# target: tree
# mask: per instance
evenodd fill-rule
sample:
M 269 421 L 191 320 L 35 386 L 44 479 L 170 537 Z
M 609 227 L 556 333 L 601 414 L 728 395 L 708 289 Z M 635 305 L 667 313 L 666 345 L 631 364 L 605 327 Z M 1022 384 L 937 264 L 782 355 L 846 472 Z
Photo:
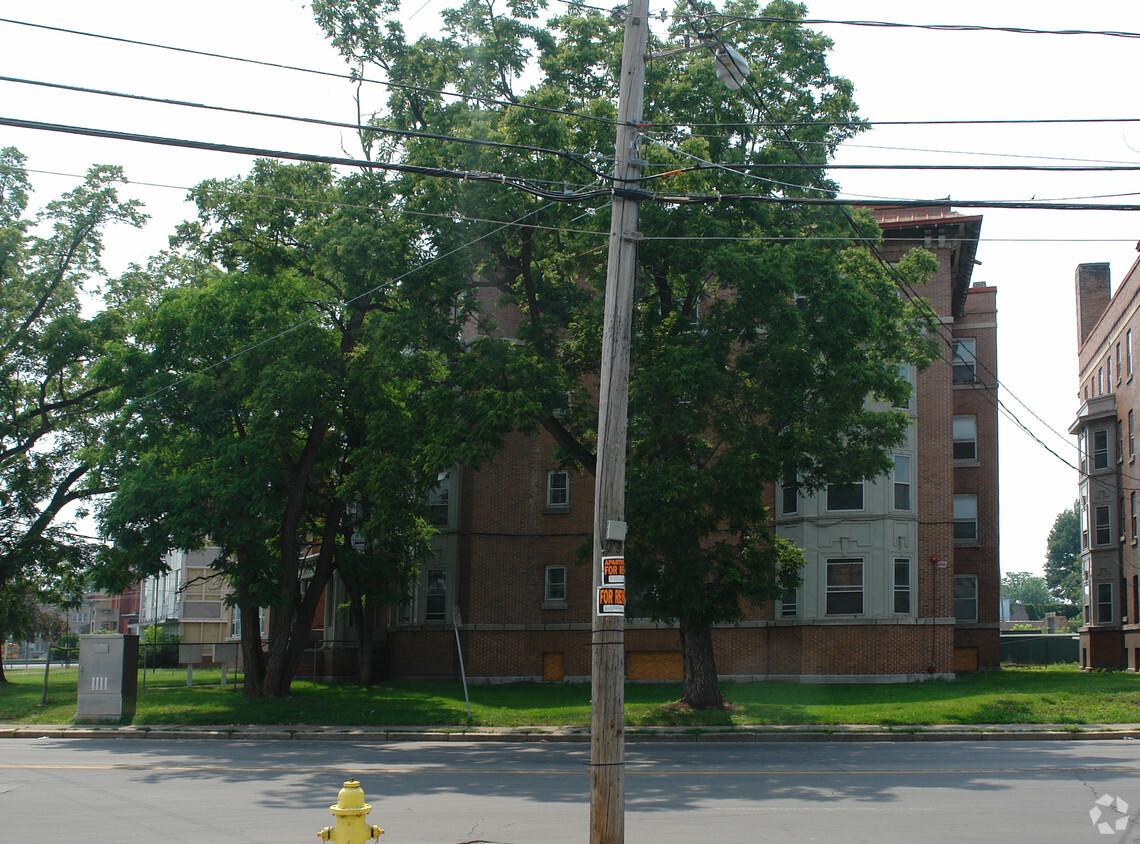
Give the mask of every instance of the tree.
M 890 273 L 860 248 L 840 249 L 827 244 L 852 236 L 848 221 L 833 211 L 758 200 L 831 194 L 822 168 L 838 144 L 858 130 L 849 82 L 831 75 L 825 63 L 829 40 L 795 23 L 756 19 L 802 19 L 804 6 L 776 1 L 762 11 L 750 0 L 727 4 L 734 42 L 755 68 L 749 96 L 727 97 L 714 78 L 711 51 L 691 51 L 652 65 L 643 158 L 648 162 L 645 186 L 675 198 L 643 203 L 630 400 L 627 572 L 641 615 L 678 623 L 684 652 L 684 702 L 697 708 L 722 706 L 711 643 L 710 626 L 740 619 L 744 602 L 771 600 L 797 581 L 801 557 L 795 547 L 775 536 L 764 502 L 765 485 L 779 480 L 808 489 L 882 475 L 906 427 L 903 415 L 889 409 L 905 400 L 909 386 L 897 376 L 899 363 L 927 364 L 935 352 L 921 314 L 898 290 L 896 273 L 915 286 L 933 269 L 929 255 L 913 254 Z M 316 0 L 314 14 L 342 53 L 358 66 L 373 64 L 396 86 L 372 125 L 403 164 L 508 174 L 541 198 L 486 183 L 459 183 L 411 174 L 398 188 L 420 216 L 423 238 L 442 253 L 466 243 L 467 277 L 496 285 L 501 306 L 520 314 L 511 339 L 526 343 L 549 364 L 544 371 L 557 387 L 540 423 L 559 442 L 564 461 L 592 470 L 596 413 L 590 392 L 598 371 L 605 257 L 594 232 L 608 228 L 607 191 L 580 183 L 600 178 L 611 153 L 622 30 L 605 14 L 579 6 L 541 24 L 538 3 L 472 0 L 444 13 L 443 35 L 408 43 L 385 1 Z M 690 44 L 686 5 L 661 48 Z M 558 207 L 540 187 L 563 185 Z M 874 223 L 860 215 L 857 228 L 875 238 Z M 475 146 L 461 137 L 515 146 Z M 392 141 L 391 130 L 422 133 Z M 522 221 L 509 230 L 485 221 Z
M 120 202 L 115 185 L 123 180 L 119 167 L 93 167 L 79 186 L 50 203 L 33 218 L 25 218 L 30 190 L 21 153 L 12 148 L 0 149 L 0 641 L 28 624 L 28 608 L 44 602 L 59 604 L 78 591 L 97 544 L 74 534 L 71 509 L 109 491 L 114 480 L 96 448 L 113 407 L 106 402 L 107 386 L 99 380 L 98 367 L 107 350 L 124 332 L 124 319 L 112 308 L 102 308 L 91 318 L 83 314 L 98 305 L 102 231 L 113 222 L 139 226 L 144 218 L 135 201 Z
M 1080 527 L 1076 507 L 1061 512 L 1056 518 L 1047 539 L 1044 570 L 1046 583 L 1051 594 L 1056 601 L 1079 607 L 1082 603 L 1082 588 L 1080 562 Z
M 152 312 L 144 308 L 130 343 L 122 345 L 117 389 L 134 413 L 109 447 L 123 457 L 121 488 L 100 514 L 104 529 L 116 544 L 104 553 L 99 576 L 112 587 L 162 569 L 165 552 L 210 541 L 221 549 L 214 565 L 230 582 L 241 621 L 247 696 L 285 696 L 309 641 L 315 612 L 335 569 L 343 568 L 351 586 L 402 592 L 416 559 L 427 553 L 427 500 L 440 472 L 462 461 L 476 461 L 507 430 L 523 421 L 532 398 L 500 390 L 503 376 L 525 354 L 495 342 L 463 344 L 459 332 L 470 311 L 466 290 L 444 261 L 427 271 L 411 272 L 420 256 L 415 236 L 393 208 L 390 187 L 364 173 L 338 177 L 325 165 L 289 166 L 259 160 L 246 178 L 208 182 L 194 192 L 200 219 L 179 229 L 177 254 L 162 256 L 124 280 L 122 291 L 161 291 Z M 259 609 L 269 608 L 268 642 L 261 640 Z M 370 581 L 350 577 L 357 570 L 375 570 Z
M 1055 603 L 1048 589 L 1045 578 L 1033 574 L 1029 572 L 1007 572 L 1002 579 L 1002 597 L 1014 602 L 1019 602 L 1026 605 L 1042 606 L 1051 605 Z

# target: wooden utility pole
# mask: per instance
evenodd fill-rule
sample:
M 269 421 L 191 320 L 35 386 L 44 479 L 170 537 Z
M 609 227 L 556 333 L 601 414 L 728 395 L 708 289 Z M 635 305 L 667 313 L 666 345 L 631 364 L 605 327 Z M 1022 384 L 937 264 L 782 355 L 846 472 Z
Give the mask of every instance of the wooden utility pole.
M 639 201 L 645 195 L 641 188 L 640 125 L 642 118 L 648 30 L 648 0 L 631 0 L 627 12 L 619 94 L 612 214 L 606 287 L 600 382 L 594 522 L 593 577 L 595 603 L 592 632 L 591 821 L 590 844 L 621 844 L 624 840 L 625 789 L 624 766 L 624 612 L 613 612 L 618 595 L 603 571 L 603 557 L 624 557 L 625 523 L 625 477 L 630 356 L 634 283 L 638 257 Z M 620 603 L 624 606 L 624 582 L 620 591 Z

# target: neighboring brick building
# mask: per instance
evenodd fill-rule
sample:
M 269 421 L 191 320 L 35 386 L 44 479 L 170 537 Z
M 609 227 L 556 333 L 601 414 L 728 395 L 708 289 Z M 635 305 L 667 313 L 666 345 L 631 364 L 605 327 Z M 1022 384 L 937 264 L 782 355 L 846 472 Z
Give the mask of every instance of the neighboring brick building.
M 1110 295 L 1110 269 L 1107 263 L 1079 264 L 1075 278 L 1079 374 L 1078 397 L 1082 404 L 1070 431 L 1078 437 L 1080 466 L 1079 505 L 1083 599 L 1083 624 L 1080 630 L 1080 661 L 1083 669 L 1140 669 L 1140 556 L 1137 527 L 1136 411 L 1140 410 L 1140 383 L 1134 381 L 1134 337 L 1140 340 L 1140 260 L 1131 269 L 1114 295 Z
M 726 678 L 797 679 L 807 681 L 904 681 L 949 676 L 958 671 L 998 667 L 999 603 L 997 425 L 996 289 L 970 282 L 981 221 L 936 208 L 876 212 L 885 236 L 883 251 L 891 262 L 917 246 L 929 249 L 940 261 L 936 277 L 917 291 L 937 313 L 944 335 L 943 359 L 922 373 L 908 372 L 916 388 L 908 409 L 914 424 L 896 455 L 894 475 L 801 496 L 794 490 L 773 489 L 775 529 L 804 547 L 807 563 L 801 588 L 748 614 L 742 623 L 713 631 L 718 670 Z M 441 485 L 436 559 L 424 565 L 416 595 L 408 606 L 390 609 L 382 638 L 391 677 L 453 678 L 459 675 L 452 607 L 457 608 L 467 676 L 482 679 L 586 679 L 590 676 L 591 566 L 580 550 L 591 536 L 594 487 L 592 476 L 559 469 L 551 437 L 514 435 L 498 458 L 478 471 L 453 472 Z M 681 674 L 680 644 L 674 627 L 628 618 L 625 661 L 630 679 L 678 679 Z M 325 613 L 326 640 L 347 639 L 344 623 Z

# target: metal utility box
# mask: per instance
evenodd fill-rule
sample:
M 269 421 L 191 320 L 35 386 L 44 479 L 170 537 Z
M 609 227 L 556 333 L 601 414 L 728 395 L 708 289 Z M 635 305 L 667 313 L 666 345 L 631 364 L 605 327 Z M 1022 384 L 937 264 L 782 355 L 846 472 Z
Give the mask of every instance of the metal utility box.
M 139 637 L 135 635 L 113 634 L 80 635 L 77 721 L 113 721 L 133 717 L 136 708 Z

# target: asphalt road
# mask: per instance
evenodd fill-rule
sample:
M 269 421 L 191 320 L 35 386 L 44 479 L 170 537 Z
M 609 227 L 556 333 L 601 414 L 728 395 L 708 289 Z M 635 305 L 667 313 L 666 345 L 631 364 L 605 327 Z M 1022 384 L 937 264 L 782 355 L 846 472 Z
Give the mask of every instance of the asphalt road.
M 102 844 L 142 842 L 306 842 L 333 821 L 329 811 L 343 780 L 355 775 L 374 808 L 368 820 L 385 828 L 384 842 L 582 842 L 588 840 L 588 744 L 474 742 L 366 743 L 327 741 L 226 741 L 135 739 L 0 739 L 0 841 L 72 840 Z M 626 840 L 630 842 L 1103 842 L 1140 840 L 1140 821 L 1118 813 L 1118 798 L 1128 804 L 1128 815 L 1140 817 L 1140 741 L 1038 741 L 807 743 L 640 743 L 628 745 Z M 1089 813 L 1096 808 L 1108 834 L 1098 831 Z

